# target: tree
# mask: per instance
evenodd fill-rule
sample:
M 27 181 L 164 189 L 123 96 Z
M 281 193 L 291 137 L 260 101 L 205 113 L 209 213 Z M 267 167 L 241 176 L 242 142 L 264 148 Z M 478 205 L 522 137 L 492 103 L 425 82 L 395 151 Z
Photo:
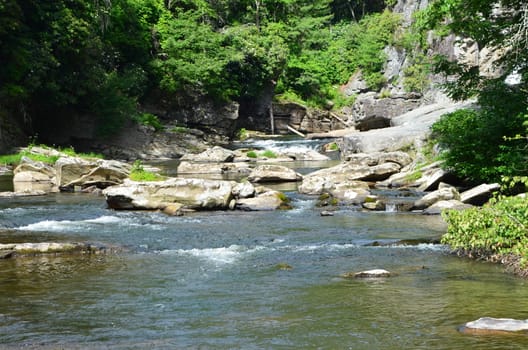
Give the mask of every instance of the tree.
M 480 108 L 472 111 L 459 111 L 444 117 L 432 127 L 438 140 L 445 148 L 446 164 L 454 169 L 458 174 L 475 181 L 498 181 L 504 176 L 528 176 L 528 167 L 518 165 L 526 163 L 526 113 L 528 106 L 528 38 L 526 34 L 528 30 L 528 6 L 526 2 L 513 0 L 484 0 L 474 1 L 452 0 L 435 0 L 420 16 L 418 22 L 425 29 L 434 29 L 442 35 L 454 34 L 463 39 L 469 38 L 475 41 L 480 49 L 488 47 L 501 55 L 496 63 L 499 74 L 492 76 L 484 75 L 479 71 L 479 67 L 452 61 L 445 57 L 436 57 L 435 71 L 454 77 L 445 86 L 449 95 L 456 99 L 465 99 L 473 96 L 477 97 Z M 506 78 L 516 74 L 520 79 L 512 85 Z

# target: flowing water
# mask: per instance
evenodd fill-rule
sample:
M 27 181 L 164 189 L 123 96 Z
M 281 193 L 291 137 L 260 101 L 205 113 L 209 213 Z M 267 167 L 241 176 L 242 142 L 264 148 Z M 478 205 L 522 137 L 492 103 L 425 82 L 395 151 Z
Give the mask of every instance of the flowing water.
M 394 212 L 367 213 L 344 207 L 329 217 L 321 217 L 314 199 L 289 191 L 294 210 L 263 212 L 204 212 L 174 218 L 156 212 L 120 212 L 107 209 L 103 197 L 83 194 L 59 194 L 35 198 L 1 199 L 0 204 L 0 242 L 47 241 L 86 241 L 123 247 L 120 253 L 103 255 L 22 257 L 0 261 L 0 349 L 198 349 L 519 349 L 528 347 L 528 337 L 523 335 L 495 336 L 466 335 L 457 331 L 459 325 L 483 316 L 528 318 L 528 286 L 526 281 L 505 273 L 500 266 L 457 258 L 449 254 L 443 245 L 427 243 L 406 246 L 399 241 L 422 242 L 437 239 L 446 228 L 440 217 Z M 394 273 L 393 277 L 381 279 L 343 279 L 344 273 L 384 267 Z

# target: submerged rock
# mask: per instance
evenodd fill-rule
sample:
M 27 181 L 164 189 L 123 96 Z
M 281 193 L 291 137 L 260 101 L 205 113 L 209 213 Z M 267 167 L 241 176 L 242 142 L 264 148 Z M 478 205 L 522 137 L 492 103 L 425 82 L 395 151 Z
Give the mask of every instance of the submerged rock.
M 371 269 L 373 270 L 368 270 L 355 273 L 354 276 L 356 278 L 374 278 L 385 277 L 389 277 L 392 275 L 389 271 L 382 269 Z
M 461 329 L 462 332 L 468 333 L 472 333 L 476 332 L 481 333 L 492 333 L 515 332 L 528 332 L 528 320 L 520 320 L 508 318 L 502 318 L 482 317 L 477 320 L 466 323 Z
M 106 247 L 94 245 L 89 243 L 72 243 L 68 242 L 64 243 L 54 242 L 41 242 L 39 243 L 22 243 L 0 244 L 0 259 L 4 259 L 13 257 L 17 255 L 32 255 L 39 254 L 62 253 L 98 253 L 106 251 Z

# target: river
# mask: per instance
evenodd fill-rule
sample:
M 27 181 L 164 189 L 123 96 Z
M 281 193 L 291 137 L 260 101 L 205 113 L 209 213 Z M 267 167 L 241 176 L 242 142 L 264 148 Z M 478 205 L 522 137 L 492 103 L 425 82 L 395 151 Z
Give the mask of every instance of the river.
M 438 239 L 446 228 L 440 217 L 391 212 L 366 213 L 353 208 L 341 208 L 334 216 L 322 217 L 314 199 L 289 190 L 287 194 L 292 198 L 293 210 L 268 212 L 201 212 L 175 218 L 153 212 L 124 212 L 108 210 L 103 197 L 83 194 L 56 194 L 43 197 L 4 199 L 0 200 L 0 242 L 45 241 L 86 241 L 125 247 L 122 252 L 107 255 L 22 257 L 0 261 L 0 349 L 305 349 L 519 349 L 528 347 L 528 337 L 523 335 L 495 336 L 474 336 L 458 332 L 458 326 L 483 316 L 525 318 L 528 307 L 528 286 L 525 280 L 506 273 L 501 266 L 451 256 L 443 245 L 429 243 L 403 244 L 399 241 L 419 242 Z M 392 277 L 381 279 L 346 279 L 343 273 L 382 267 L 394 273 Z

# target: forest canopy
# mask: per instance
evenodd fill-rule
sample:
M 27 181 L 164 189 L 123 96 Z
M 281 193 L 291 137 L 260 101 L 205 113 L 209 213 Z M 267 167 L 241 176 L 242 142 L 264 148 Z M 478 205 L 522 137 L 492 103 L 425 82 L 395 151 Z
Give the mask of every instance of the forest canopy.
M 139 113 L 141 104 L 153 90 L 166 96 L 202 95 L 219 102 L 258 96 L 263 89 L 272 85 L 276 93 L 314 105 L 339 98 L 338 85 L 346 82 L 354 71 L 361 69 L 371 87 L 380 87 L 384 82 L 380 72 L 384 61 L 383 47 L 391 40 L 399 18 L 387 10 L 395 1 L 336 0 L 50 0 L 0 0 L 0 53 L 3 63 L 0 67 L 0 106 L 23 120 L 26 127 L 31 129 L 43 124 L 63 121 L 70 113 L 87 114 L 99 119 L 101 134 L 110 134 L 116 131 L 124 121 Z

